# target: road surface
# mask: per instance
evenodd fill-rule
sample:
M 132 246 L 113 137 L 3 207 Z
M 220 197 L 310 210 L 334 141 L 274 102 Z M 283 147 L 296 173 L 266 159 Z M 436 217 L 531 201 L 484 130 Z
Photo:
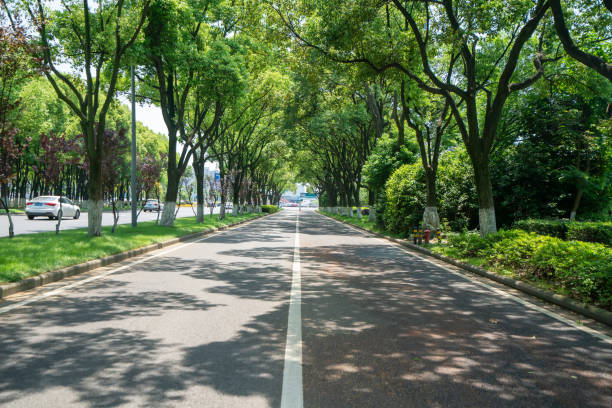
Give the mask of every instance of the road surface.
M 29 220 L 24 214 L 13 214 L 12 218 L 14 225 L 14 230 L 16 235 L 42 232 L 49 231 L 54 231 L 58 220 L 50 220 L 46 217 L 38 217 L 33 220 Z M 87 213 L 82 213 L 79 219 L 75 220 L 71 218 L 63 218 L 60 229 L 66 229 L 87 228 Z M 9 226 L 8 217 L 4 214 L 0 214 L 0 237 L 8 236 L 8 230 Z M 145 221 L 155 221 L 157 217 L 157 212 L 141 212 L 138 218 L 138 222 Z M 131 224 L 131 211 L 120 211 L 118 224 Z M 103 212 L 102 226 L 113 226 L 113 221 L 112 212 Z M 186 207 L 181 207 L 176 218 L 194 216 L 193 209 Z M 215 213 L 219 213 L 219 208 L 215 208 Z M 208 209 L 204 213 L 209 214 Z
M 287 209 L 279 213 L 191 243 L 181 244 L 8 299 L 0 304 L 0 407 L 300 407 L 363 407 L 612 407 L 612 342 L 605 334 L 565 321 L 554 312 L 437 265 L 388 242 L 366 235 L 308 210 L 299 211 Z

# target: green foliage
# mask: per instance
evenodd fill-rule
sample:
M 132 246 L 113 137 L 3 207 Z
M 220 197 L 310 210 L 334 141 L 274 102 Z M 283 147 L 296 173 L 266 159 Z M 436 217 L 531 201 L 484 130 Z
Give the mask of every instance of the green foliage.
M 264 213 L 275 213 L 279 211 L 280 209 L 275 205 L 263 205 L 261 206 L 263 214 Z
M 598 305 L 610 309 L 612 308 L 612 249 L 602 244 L 563 240 L 516 229 L 518 230 L 501 231 L 483 238 L 475 234 L 469 233 L 458 234 L 449 236 L 449 245 L 455 255 L 461 258 L 480 258 L 484 266 L 497 270 L 510 270 L 517 278 L 543 282 L 557 290 L 578 300 Z
M 383 217 L 385 228 L 393 232 L 404 236 L 408 235 L 414 226 L 420 225 L 425 204 L 424 172 L 420 163 L 407 164 L 400 167 L 393 173 L 387 182 L 385 187 L 386 193 L 386 204 Z
M 389 135 L 383 135 L 377 142 L 366 162 L 363 168 L 363 182 L 371 190 L 377 192 L 383 189 L 386 181 L 395 170 L 403 164 L 412 164 L 416 161 L 415 153 L 407 148 L 406 146 L 402 146 L 401 150 L 397 152 L 397 140 Z
M 469 228 L 475 228 L 477 224 L 478 210 L 476 193 L 473 181 L 473 172 L 464 149 L 458 149 L 445 152 L 440 159 L 437 184 L 439 204 L 438 211 L 441 219 L 448 223 L 452 230 L 459 231 Z M 424 171 L 420 162 L 402 166 L 393 173 L 386 183 L 384 198 L 379 198 L 376 203 L 377 217 L 382 213 L 382 225 L 389 230 L 395 233 L 406 234 L 415 226 L 420 225 L 426 201 L 426 188 Z
M 612 247 L 612 222 L 573 222 L 568 224 L 567 239 L 572 240 L 576 240 L 590 242 L 596 242 L 605 244 Z
M 514 224 L 513 228 L 548 236 L 556 237 L 562 239 L 602 243 L 608 245 L 612 245 L 612 222 L 571 222 L 567 220 L 528 219 L 519 221 Z
M 612 140 L 609 136 L 612 130 L 612 123 L 605 112 L 612 90 L 612 85 L 591 70 L 570 63 L 562 67 L 555 68 L 550 81 L 537 83 L 529 93 L 517 94 L 507 106 L 499 133 L 499 142 L 492 161 L 491 169 L 498 224 L 509 227 L 515 220 L 527 218 L 569 218 L 578 190 L 584 192 L 577 213 L 577 219 L 605 218 L 612 207 Z
M 531 219 L 526 219 L 524 220 L 520 220 L 514 223 L 513 228 L 535 233 L 559 238 L 566 239 L 568 230 L 569 222 L 561 220 Z
M 439 214 L 441 219 L 447 222 L 452 231 L 461 231 L 465 229 L 475 229 L 478 224 L 478 212 L 477 195 L 474 180 L 473 169 L 471 165 L 465 148 L 458 147 L 453 150 L 446 151 L 441 156 L 438 171 L 437 181 L 438 199 L 439 203 L 438 208 Z

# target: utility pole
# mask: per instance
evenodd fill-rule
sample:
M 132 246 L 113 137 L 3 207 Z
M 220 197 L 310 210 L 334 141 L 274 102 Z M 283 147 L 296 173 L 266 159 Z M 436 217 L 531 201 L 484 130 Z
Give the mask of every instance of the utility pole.
M 135 100 L 135 79 L 134 66 L 132 63 L 131 68 L 131 101 L 132 105 L 131 107 L 132 113 L 131 117 L 132 121 L 131 134 L 132 139 L 131 142 L 131 201 L 132 206 L 131 223 L 132 227 L 137 227 L 137 209 L 138 201 L 137 203 L 136 160 L 136 123 Z

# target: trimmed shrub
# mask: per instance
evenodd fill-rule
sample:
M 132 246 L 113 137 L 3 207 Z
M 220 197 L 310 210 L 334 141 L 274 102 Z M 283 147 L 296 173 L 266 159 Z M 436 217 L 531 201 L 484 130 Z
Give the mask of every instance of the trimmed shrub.
M 414 163 L 416 164 L 404 165 L 397 169 L 390 177 L 385 186 L 385 192 L 386 200 L 383 218 L 386 229 L 402 236 L 408 236 L 413 227 L 421 224 L 424 208 L 425 201 L 424 172 L 420 163 Z
M 544 235 L 556 237 L 563 239 L 602 243 L 608 245 L 612 245 L 612 222 L 571 222 L 567 220 L 529 219 L 518 221 L 514 224 L 513 228 Z
M 612 245 L 612 222 L 573 222 L 568 225 L 567 239 L 572 240 L 577 240 L 581 241 L 602 243 L 608 245 Z
M 535 233 L 559 238 L 566 239 L 568 230 L 569 221 L 557 220 L 535 219 L 524 219 L 526 220 L 521 220 L 514 223 L 513 228 Z
M 263 214 L 264 213 L 274 213 L 278 211 L 280 211 L 279 210 L 278 206 L 274 205 L 263 205 L 261 206 Z
M 581 301 L 598 305 L 612 310 L 612 248 L 599 243 L 572 241 L 566 241 L 556 238 L 516 229 L 507 231 L 501 230 L 497 233 L 482 238 L 472 233 L 455 234 L 449 237 L 449 244 L 455 251 L 455 255 L 461 257 L 477 257 L 483 261 L 483 265 L 497 269 L 510 269 L 516 276 L 527 280 L 544 281 L 561 292 Z

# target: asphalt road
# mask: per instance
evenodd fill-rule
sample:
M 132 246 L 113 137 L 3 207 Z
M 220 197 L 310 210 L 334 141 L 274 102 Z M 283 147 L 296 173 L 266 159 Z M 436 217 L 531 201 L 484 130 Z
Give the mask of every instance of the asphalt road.
M 15 235 L 50 231 L 54 231 L 58 220 L 50 220 L 45 217 L 38 217 L 33 220 L 29 220 L 24 214 L 12 215 L 14 226 Z M 87 213 L 82 213 L 79 219 L 66 218 L 62 219 L 61 230 L 66 229 L 87 228 Z M 0 237 L 9 236 L 8 230 L 9 226 L 8 217 L 4 214 L 0 214 Z M 118 224 L 131 224 L 131 211 L 120 211 Z M 157 217 L 157 212 L 141 212 L 137 221 L 154 221 Z M 102 226 L 113 226 L 113 221 L 112 212 L 103 212 Z M 193 209 L 186 207 L 181 207 L 176 218 L 194 216 Z M 215 208 L 214 212 L 218 213 L 220 208 Z M 205 208 L 205 214 L 209 213 L 207 208 Z
M 305 209 L 299 215 L 299 256 L 295 256 L 297 210 L 289 210 L 189 244 L 180 244 L 149 255 L 8 299 L 0 304 L 0 407 L 134 406 L 143 407 L 279 407 L 289 394 L 289 408 L 303 394 L 304 407 L 612 407 L 612 342 L 584 331 L 580 326 L 568 324 L 503 294 L 427 261 L 385 241 L 365 235 Z M 301 339 L 295 351 L 286 345 Z M 287 375 L 287 366 L 300 369 Z

